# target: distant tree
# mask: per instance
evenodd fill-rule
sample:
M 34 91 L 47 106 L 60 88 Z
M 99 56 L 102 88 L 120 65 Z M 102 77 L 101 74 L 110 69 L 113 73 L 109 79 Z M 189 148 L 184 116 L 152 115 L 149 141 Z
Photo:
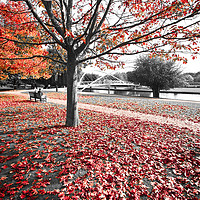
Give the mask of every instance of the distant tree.
M 193 75 L 194 81 L 195 82 L 200 82 L 200 72 L 198 72 Z
M 194 80 L 193 76 L 192 76 L 189 74 L 184 74 L 181 78 L 186 82 L 184 83 L 189 84 L 193 82 L 194 82 Z
M 192 75 L 188 74 L 184 74 L 183 76 L 186 81 L 189 82 L 193 82 L 194 81 L 194 77 Z
M 194 79 L 194 82 L 200 82 L 200 74 L 197 73 Z
M 153 91 L 153 97 L 155 97 L 159 98 L 159 93 L 161 89 L 167 89 L 172 88 L 178 83 L 181 72 L 180 67 L 176 65 L 177 64 L 173 61 L 163 60 L 162 58 L 158 57 L 151 57 L 147 56 L 142 56 L 137 59 L 135 63 L 136 67 L 135 71 L 134 72 L 134 78 L 136 82 L 141 84 L 142 85 L 149 86 Z
M 47 61 L 50 63 L 49 66 L 49 71 L 51 71 L 52 77 L 52 84 L 57 87 L 58 86 L 68 85 L 67 84 L 67 75 L 66 77 L 67 70 L 65 66 L 65 65 L 62 64 L 63 60 L 63 56 L 66 56 L 66 53 L 61 49 L 56 47 L 56 45 L 49 45 L 48 49 L 47 50 L 52 59 L 52 60 Z M 55 62 L 55 60 L 59 61 L 60 62 Z
M 134 70 L 132 71 L 127 72 L 127 81 L 134 83 L 136 82 L 135 74 Z
M 118 72 L 113 75 L 123 81 L 127 81 L 127 73 L 122 72 L 120 73 Z
M 98 78 L 101 77 L 97 74 L 91 73 L 86 73 L 84 76 L 82 81 L 94 81 Z

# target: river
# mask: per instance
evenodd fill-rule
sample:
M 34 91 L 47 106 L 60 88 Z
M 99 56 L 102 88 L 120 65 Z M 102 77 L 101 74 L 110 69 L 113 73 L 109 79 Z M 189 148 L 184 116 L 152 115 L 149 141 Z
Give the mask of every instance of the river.
M 166 93 L 162 91 L 160 94 L 160 98 L 172 99 L 183 100 L 200 101 L 200 88 L 175 88 L 166 92 Z M 153 93 L 149 91 L 145 91 L 140 92 L 140 91 L 135 92 L 131 91 L 116 91 L 110 90 L 110 94 L 122 95 L 129 96 L 134 96 L 149 97 L 153 97 Z M 99 93 L 103 93 L 108 94 L 108 90 L 92 90 L 92 92 Z

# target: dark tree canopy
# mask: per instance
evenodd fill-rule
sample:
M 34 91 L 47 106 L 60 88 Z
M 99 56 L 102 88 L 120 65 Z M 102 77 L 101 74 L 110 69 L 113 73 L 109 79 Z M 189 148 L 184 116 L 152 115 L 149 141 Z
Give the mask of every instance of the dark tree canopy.
M 153 96 L 155 97 L 159 97 L 159 91 L 163 89 L 166 89 L 173 88 L 176 84 L 179 79 L 179 76 L 181 72 L 180 68 L 174 61 L 164 60 L 162 58 L 158 57 L 151 57 L 147 56 L 141 56 L 135 61 L 136 68 L 134 72 L 134 77 L 136 82 L 146 86 L 149 86 L 153 91 Z

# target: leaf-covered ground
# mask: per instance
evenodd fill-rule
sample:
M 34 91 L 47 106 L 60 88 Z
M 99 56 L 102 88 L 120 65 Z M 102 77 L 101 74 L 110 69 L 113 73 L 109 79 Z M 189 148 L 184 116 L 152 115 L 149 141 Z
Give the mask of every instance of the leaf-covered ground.
M 175 128 L 173 126 L 142 122 L 133 118 L 119 117 L 96 112 L 91 112 L 84 110 L 80 110 L 80 126 L 75 128 L 67 128 L 64 126 L 65 114 L 65 106 L 46 103 L 32 102 L 21 97 L 9 95 L 0 95 L 0 199 L 7 199 L 115 199 L 196 199 L 200 198 L 199 190 L 200 180 L 200 141 L 199 134 L 187 129 Z
M 196 123 L 200 123 L 200 104 L 194 102 L 190 103 L 189 101 L 180 101 L 176 102 L 176 101 L 154 99 L 150 98 L 134 98 L 110 96 L 95 96 L 79 95 L 79 102 L 84 103 L 99 105 L 108 107 L 133 111 L 150 114 L 154 114 L 166 117 L 175 118 L 192 121 Z M 66 100 L 66 94 L 61 92 L 57 93 L 53 92 L 47 93 L 48 98 L 55 98 L 59 99 Z

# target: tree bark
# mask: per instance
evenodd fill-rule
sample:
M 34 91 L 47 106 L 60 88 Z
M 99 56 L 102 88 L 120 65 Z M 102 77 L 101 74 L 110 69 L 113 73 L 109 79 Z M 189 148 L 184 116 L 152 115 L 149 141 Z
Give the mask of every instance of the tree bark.
M 68 58 L 67 76 L 67 107 L 66 122 L 66 126 L 71 127 L 73 127 L 78 126 L 79 122 L 78 113 L 78 105 L 77 88 L 77 68 L 76 59 L 69 55 Z
M 160 92 L 159 87 L 154 87 L 152 88 L 153 92 L 153 97 L 155 98 L 159 98 L 159 90 Z

